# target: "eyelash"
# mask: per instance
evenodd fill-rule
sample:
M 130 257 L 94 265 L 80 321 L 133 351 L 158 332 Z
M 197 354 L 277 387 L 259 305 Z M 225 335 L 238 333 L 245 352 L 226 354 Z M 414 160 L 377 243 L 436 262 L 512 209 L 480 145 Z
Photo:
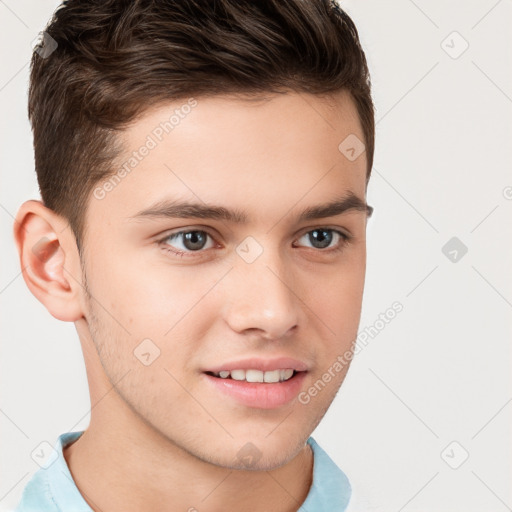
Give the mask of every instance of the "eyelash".
M 164 243 L 171 238 L 193 232 L 197 232 L 205 234 L 213 239 L 213 236 L 208 231 L 200 229 L 190 229 L 168 234 L 156 242 L 158 245 L 162 245 L 165 251 L 179 257 L 195 257 L 195 254 L 205 252 L 204 248 L 197 251 L 183 251 L 169 248 L 169 245 Z M 317 228 L 314 228 L 302 234 L 299 238 L 300 238 L 314 231 L 320 230 L 332 232 L 340 235 L 341 239 L 340 243 L 335 247 L 331 249 L 319 249 L 311 248 L 315 251 L 330 254 L 334 254 L 342 251 L 350 242 L 353 236 L 332 228 L 321 227 Z

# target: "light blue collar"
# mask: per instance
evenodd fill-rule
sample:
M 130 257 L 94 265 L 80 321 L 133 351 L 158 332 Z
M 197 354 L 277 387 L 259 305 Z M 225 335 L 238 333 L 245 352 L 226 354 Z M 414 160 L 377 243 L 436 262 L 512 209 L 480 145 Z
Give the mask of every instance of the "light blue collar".
M 54 446 L 54 450 L 43 467 L 37 470 L 23 491 L 21 500 L 14 512 L 27 512 L 37 510 L 43 510 L 50 512 L 72 511 L 77 512 L 93 512 L 76 486 L 63 455 L 63 448 L 78 439 L 85 431 L 76 431 L 61 434 Z M 350 499 L 351 493 L 351 488 L 348 478 L 311 436 L 307 441 L 313 451 L 314 459 L 312 484 L 306 499 L 297 512 L 312 512 L 329 511 L 344 512 Z

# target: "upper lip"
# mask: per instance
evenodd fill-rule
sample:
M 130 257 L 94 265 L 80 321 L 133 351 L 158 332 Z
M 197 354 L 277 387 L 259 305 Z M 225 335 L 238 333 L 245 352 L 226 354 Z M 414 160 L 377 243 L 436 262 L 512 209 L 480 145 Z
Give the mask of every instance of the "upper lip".
M 293 369 L 297 371 L 308 371 L 308 366 L 305 362 L 289 357 L 281 357 L 269 359 L 255 358 L 256 357 L 227 362 L 221 365 L 209 367 L 206 371 L 217 373 L 221 371 L 229 371 L 237 369 L 242 369 L 246 370 L 250 369 L 254 369 L 262 371 L 271 371 L 279 369 Z

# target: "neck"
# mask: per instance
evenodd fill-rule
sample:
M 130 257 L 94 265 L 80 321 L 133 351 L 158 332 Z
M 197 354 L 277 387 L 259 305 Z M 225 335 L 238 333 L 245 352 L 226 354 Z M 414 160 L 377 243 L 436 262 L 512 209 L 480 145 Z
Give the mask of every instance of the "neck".
M 108 511 L 138 512 L 166 510 L 201 512 L 222 510 L 267 511 L 291 512 L 297 510 L 308 494 L 312 479 L 313 455 L 308 444 L 288 463 L 274 470 L 263 471 L 234 470 L 213 465 L 197 458 L 153 432 L 148 425 L 142 424 L 135 428 L 124 428 L 112 418 L 92 423 L 80 438 L 62 451 L 74 480 L 83 497 L 95 512 Z

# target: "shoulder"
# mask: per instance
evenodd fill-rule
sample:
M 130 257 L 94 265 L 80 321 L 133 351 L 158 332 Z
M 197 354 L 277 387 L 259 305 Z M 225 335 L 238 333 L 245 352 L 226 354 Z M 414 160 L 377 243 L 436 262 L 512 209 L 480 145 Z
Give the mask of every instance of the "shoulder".
M 46 471 L 44 468 L 40 468 L 35 473 L 24 488 L 20 501 L 17 506 L 12 512 L 28 512 L 44 510 L 50 512 L 58 512 L 59 510 L 55 503 L 48 479 Z
M 351 478 L 352 492 L 350 500 L 345 512 L 382 512 L 381 508 L 371 501 L 370 496 L 375 494 L 368 492 L 367 483 L 358 481 L 352 474 Z
M 63 510 L 70 510 L 70 505 L 74 511 L 90 512 L 91 510 L 81 496 L 73 480 L 63 454 L 63 448 L 77 439 L 84 431 L 78 431 L 64 433 L 59 436 L 53 448 L 49 447 L 48 453 L 43 453 L 46 459 L 39 469 L 35 472 L 23 490 L 21 498 L 17 506 L 12 512 L 59 512 Z M 42 452 L 47 451 L 42 447 Z
M 345 474 L 314 439 L 310 437 L 307 442 L 311 446 L 313 453 L 313 477 L 311 486 L 306 499 L 298 512 L 332 510 L 344 512 L 350 500 L 352 489 L 348 478 Z
M 299 512 L 313 511 L 318 512 L 322 511 L 351 512 L 377 512 L 377 508 L 370 502 L 364 485 L 351 477 L 350 482 L 348 477 L 311 436 L 307 442 L 312 448 L 314 456 L 313 479 L 309 494 L 299 510 Z

